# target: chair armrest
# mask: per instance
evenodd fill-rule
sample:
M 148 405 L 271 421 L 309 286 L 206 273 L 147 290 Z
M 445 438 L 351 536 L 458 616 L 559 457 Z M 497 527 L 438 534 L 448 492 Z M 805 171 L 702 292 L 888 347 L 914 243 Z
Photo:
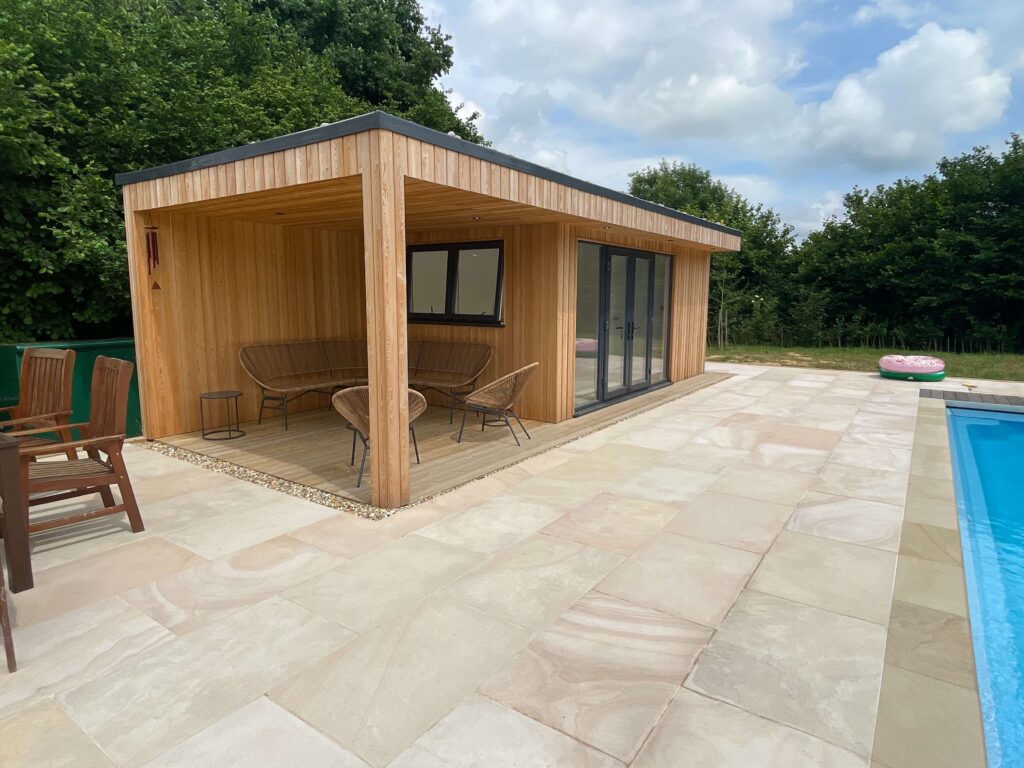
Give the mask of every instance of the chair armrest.
M 97 448 L 109 454 L 109 449 L 119 450 L 123 444 L 125 435 L 118 435 L 65 442 L 31 448 L 20 449 L 19 454 L 23 460 L 43 456 L 63 454 L 70 450 Z
M 47 427 L 23 430 L 17 430 L 10 432 L 4 432 L 4 434 L 14 437 L 18 437 L 39 434 L 55 433 L 58 429 L 83 429 L 89 427 L 89 422 L 79 423 L 64 424 Z
M 56 420 L 57 418 L 71 415 L 71 411 L 61 411 L 52 413 L 42 414 L 14 419 L 7 420 L 0 422 L 0 429 L 5 429 L 12 426 L 24 423 L 36 423 L 47 420 Z M 62 427 L 66 425 L 58 425 Z

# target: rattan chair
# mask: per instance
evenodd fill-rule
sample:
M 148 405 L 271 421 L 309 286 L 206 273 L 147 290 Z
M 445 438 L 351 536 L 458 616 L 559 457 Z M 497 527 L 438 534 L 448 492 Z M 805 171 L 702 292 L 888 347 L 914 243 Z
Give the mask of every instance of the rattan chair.
M 10 418 L 0 422 L 0 430 L 36 430 L 35 434 L 19 438 L 20 447 L 30 447 L 51 444 L 55 441 L 41 436 L 45 432 L 59 434 L 62 441 L 70 441 L 72 436 L 68 425 L 71 413 L 72 379 L 76 354 L 74 350 L 31 347 L 25 350 L 20 370 L 19 401 L 16 405 L 0 408 L 0 413 L 7 412 Z M 49 430 L 38 431 L 43 427 L 49 427 Z
M 28 527 L 30 533 L 75 524 L 103 516 L 126 512 L 133 532 L 141 532 L 144 528 L 122 454 L 127 413 L 128 394 L 134 365 L 130 362 L 99 355 L 94 364 L 90 397 L 90 422 L 68 425 L 67 429 L 78 429 L 83 439 L 27 448 L 18 448 L 21 459 L 22 487 L 26 497 L 26 508 L 85 495 L 100 494 L 104 508 L 31 522 Z M 74 457 L 66 460 L 35 461 L 40 458 L 60 454 Z M 47 427 L 19 432 L 16 436 L 47 432 Z M 118 505 L 111 490 L 113 484 L 120 490 L 122 502 Z
M 513 409 L 515 403 L 539 366 L 539 362 L 534 362 L 494 381 L 474 391 L 464 398 L 464 411 L 457 442 L 461 443 L 467 415 L 470 410 L 482 414 L 481 431 L 487 426 L 504 425 L 508 427 L 516 442 L 517 446 L 521 444 L 508 418 L 511 413 L 528 439 L 532 439 Z M 487 415 L 498 417 L 489 421 Z
M 332 403 L 336 411 L 348 420 L 350 427 L 353 431 L 353 438 L 351 458 L 351 465 L 354 466 L 354 462 L 357 436 L 362 442 L 363 449 L 356 487 L 360 487 L 370 443 L 369 386 L 359 386 L 341 390 L 332 395 Z M 420 458 L 413 421 L 425 412 L 427 405 L 425 397 L 411 388 L 408 392 L 409 404 L 409 429 L 415 453 L 416 461 L 420 464 Z

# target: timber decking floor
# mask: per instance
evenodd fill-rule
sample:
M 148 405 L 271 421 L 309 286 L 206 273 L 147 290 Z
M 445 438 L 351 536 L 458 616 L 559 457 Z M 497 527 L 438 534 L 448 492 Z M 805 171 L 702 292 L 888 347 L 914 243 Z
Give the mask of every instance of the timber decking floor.
M 456 411 L 453 424 L 449 424 L 447 408 L 431 406 L 415 423 L 422 464 L 417 465 L 410 446 L 412 502 L 446 491 L 603 428 L 628 417 L 696 391 L 729 377 L 728 373 L 706 373 L 556 424 L 523 420 L 533 439 L 527 440 L 516 427 L 523 446 L 518 448 L 506 427 L 489 426 L 481 433 L 479 419 L 470 413 L 461 445 L 456 440 L 462 411 Z M 372 502 L 369 459 L 361 488 L 355 486 L 361 447 L 357 445 L 355 467 L 349 465 L 353 437 L 344 418 L 327 408 L 289 414 L 289 430 L 284 430 L 281 416 L 242 424 L 247 435 L 233 440 L 206 441 L 196 432 L 162 438 L 163 443 L 368 504 Z

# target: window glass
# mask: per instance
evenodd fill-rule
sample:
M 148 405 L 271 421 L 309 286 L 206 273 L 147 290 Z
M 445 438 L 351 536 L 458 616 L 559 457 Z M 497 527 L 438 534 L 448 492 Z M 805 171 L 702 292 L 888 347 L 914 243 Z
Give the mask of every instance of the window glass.
M 448 254 L 447 250 L 413 252 L 409 278 L 411 282 L 411 295 L 408 309 L 409 313 L 444 315 L 446 310 L 446 297 Z
M 478 243 L 433 244 L 428 246 L 410 246 L 407 251 L 408 311 L 409 320 L 446 323 L 483 324 L 501 324 L 501 297 L 503 262 L 503 242 L 498 240 Z
M 500 260 L 500 252 L 498 248 L 473 248 L 458 250 L 458 261 L 457 280 L 453 312 L 457 315 L 480 316 L 492 316 L 496 314 L 495 302 L 499 276 Z
M 578 247 L 577 272 L 575 369 L 575 402 L 576 408 L 598 400 L 598 354 L 600 311 L 600 268 L 601 246 L 593 243 L 580 242 Z

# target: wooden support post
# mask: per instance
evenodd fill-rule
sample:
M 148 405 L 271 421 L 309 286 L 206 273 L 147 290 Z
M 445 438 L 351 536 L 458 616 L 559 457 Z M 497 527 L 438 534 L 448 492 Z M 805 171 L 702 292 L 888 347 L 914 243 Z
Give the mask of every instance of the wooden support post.
M 18 440 L 7 435 L 0 434 L 0 497 L 3 503 L 3 521 L 4 543 L 10 582 L 10 590 L 15 593 L 30 589 L 34 586 L 31 562 L 28 526 L 28 515 L 25 506 L 25 499 L 21 484 L 21 472 L 18 445 Z
M 408 389 L 404 173 L 395 152 L 394 135 L 386 131 L 372 131 L 360 135 L 362 166 L 362 191 L 370 406 L 372 502 L 379 507 L 394 508 L 410 502 L 408 412 Z

